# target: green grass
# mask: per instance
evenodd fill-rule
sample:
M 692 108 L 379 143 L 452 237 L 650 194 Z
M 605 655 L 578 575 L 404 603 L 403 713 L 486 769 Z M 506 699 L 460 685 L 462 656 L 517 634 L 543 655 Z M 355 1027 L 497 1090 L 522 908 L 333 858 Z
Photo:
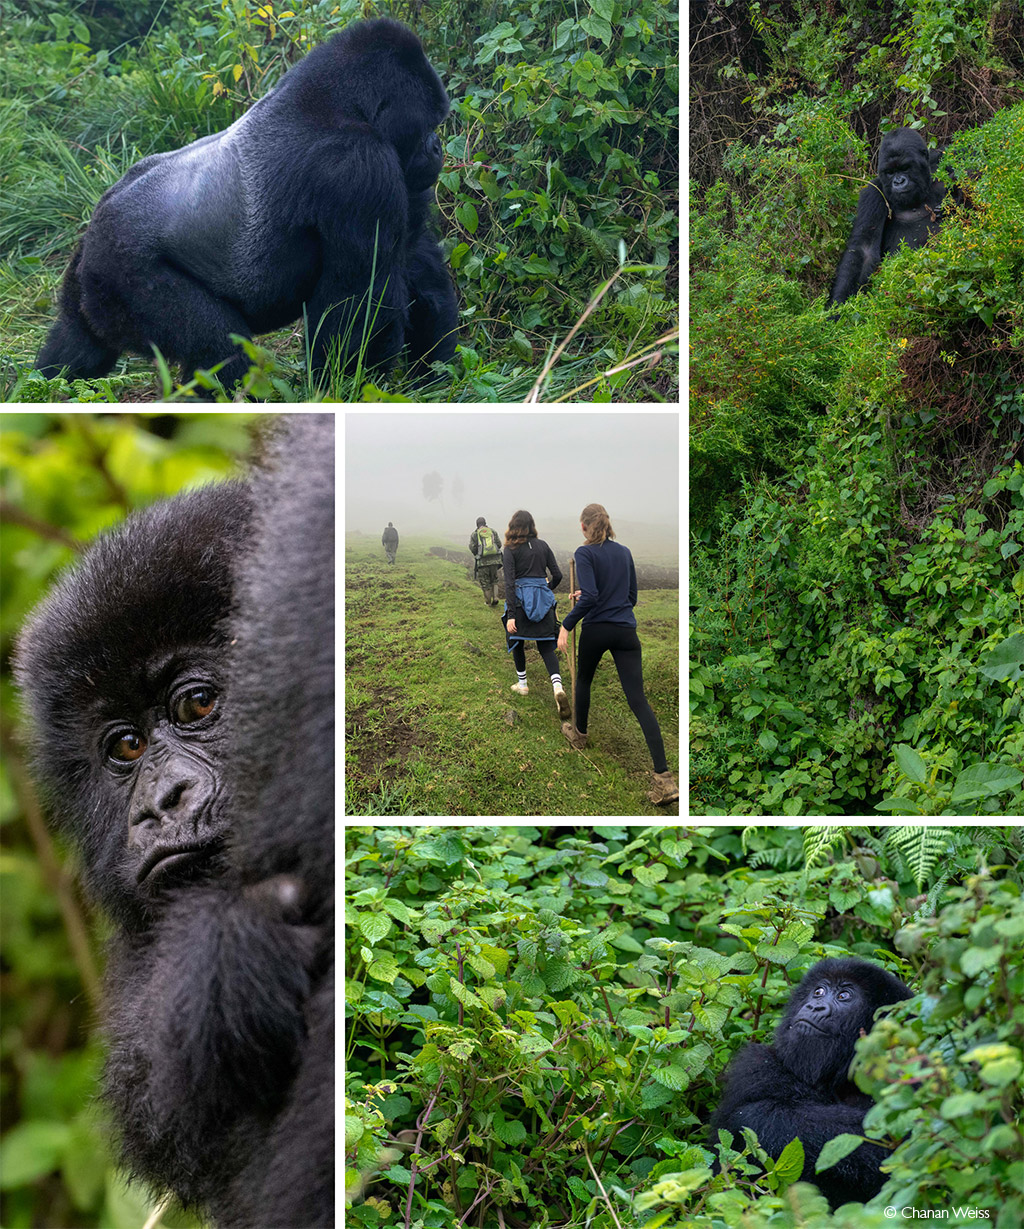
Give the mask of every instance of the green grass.
M 633 816 L 677 814 L 677 805 L 656 809 L 647 800 L 652 765 L 639 726 L 627 707 L 610 655 L 604 658 L 593 682 L 587 752 L 575 752 L 563 738 L 546 671 L 533 644 L 527 648 L 528 697 L 518 697 L 509 690 L 516 679 L 499 616 L 502 606 L 489 608 L 464 568 L 428 553 L 437 540 L 402 538 L 395 567 L 387 565 L 379 540 L 354 536 L 346 542 L 346 815 L 474 815 Z M 661 725 L 671 770 L 678 765 L 678 591 L 642 589 L 637 609 L 638 629 L 644 650 L 645 691 Z M 563 685 L 570 691 L 569 655 L 562 662 Z M 561 597 L 559 615 L 569 608 Z

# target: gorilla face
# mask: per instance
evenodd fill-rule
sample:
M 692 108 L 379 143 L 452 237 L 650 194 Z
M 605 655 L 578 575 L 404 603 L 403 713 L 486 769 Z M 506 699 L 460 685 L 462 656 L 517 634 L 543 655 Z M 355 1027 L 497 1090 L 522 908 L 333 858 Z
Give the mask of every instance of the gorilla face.
M 879 176 L 887 198 L 893 206 L 903 209 L 916 207 L 925 199 L 931 186 L 931 171 L 927 147 L 919 132 L 911 129 L 899 129 L 886 134 L 882 142 L 879 157 Z
M 150 682 L 134 701 L 111 711 L 115 714 L 100 726 L 99 757 L 102 778 L 98 785 L 111 811 L 126 816 L 125 849 L 121 865 L 126 888 L 135 883 L 147 897 L 171 883 L 177 883 L 208 862 L 220 850 L 225 829 L 224 796 L 219 786 L 221 687 L 219 670 L 209 654 L 187 647 L 169 663 L 147 662 L 140 674 Z
M 154 898 L 168 887 L 213 869 L 226 834 L 227 797 L 223 784 L 223 727 L 229 636 L 225 623 L 231 604 L 234 566 L 248 544 L 251 496 L 243 484 L 229 483 L 196 491 L 139 512 L 113 532 L 99 539 L 56 587 L 32 619 L 19 644 L 15 668 L 33 715 L 35 763 L 55 818 L 79 846 L 89 891 L 122 923 L 138 928 L 152 915 Z

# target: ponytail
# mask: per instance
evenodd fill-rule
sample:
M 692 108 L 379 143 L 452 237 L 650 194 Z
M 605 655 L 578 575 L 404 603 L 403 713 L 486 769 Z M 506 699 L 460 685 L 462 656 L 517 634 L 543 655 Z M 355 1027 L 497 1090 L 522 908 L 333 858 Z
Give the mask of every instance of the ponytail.
M 595 503 L 591 503 L 584 508 L 580 515 L 580 519 L 585 531 L 585 539 L 588 544 L 601 545 L 606 539 L 615 537 L 608 513 L 602 505 Z

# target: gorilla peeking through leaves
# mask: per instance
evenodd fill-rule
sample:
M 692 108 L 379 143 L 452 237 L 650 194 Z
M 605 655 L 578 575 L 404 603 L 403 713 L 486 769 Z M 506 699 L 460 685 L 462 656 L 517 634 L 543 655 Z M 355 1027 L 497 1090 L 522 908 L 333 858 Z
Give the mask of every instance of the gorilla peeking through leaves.
M 275 330 L 306 316 L 313 371 L 321 373 L 333 348 L 340 350 L 342 369 L 351 370 L 365 341 L 365 366 L 387 372 L 406 346 L 413 375 L 422 376 L 431 362 L 450 360 L 456 347 L 457 306 L 453 287 L 430 225 L 431 197 L 444 158 L 435 130 L 449 114 L 448 96 L 414 34 L 397 22 L 385 18 L 354 23 L 306 56 L 229 128 L 180 149 L 144 158 L 103 195 L 64 277 L 59 315 L 36 361 L 43 375 L 94 378 L 107 374 L 126 349 L 151 357 L 153 347 L 182 366 L 183 378 L 227 360 L 218 377 L 229 388 L 248 371 L 249 362 L 229 334 L 247 337 Z
M 898 251 L 901 242 L 912 248 L 921 247 L 940 226 L 947 190 L 943 182 L 933 177 L 942 151 L 929 152 L 921 134 L 913 129 L 903 128 L 886 133 L 882 141 L 878 162 L 878 175 L 859 195 L 856 214 L 847 247 L 838 267 L 829 299 L 831 305 L 841 304 L 863 287 L 885 257 Z
M 805 1150 L 801 1180 L 816 1184 L 834 1209 L 847 1201 L 867 1201 L 881 1190 L 885 1179 L 879 1167 L 890 1155 L 889 1148 L 866 1142 L 835 1165 L 816 1174 L 814 1165 L 824 1145 L 838 1134 L 864 1134 L 864 1115 L 874 1102 L 848 1079 L 858 1035 L 871 1029 L 877 1009 L 913 997 L 908 987 L 888 971 L 856 958 L 824 959 L 811 968 L 793 992 L 772 1045 L 750 1043 L 735 1058 L 727 1071 L 724 1096 L 711 1120 L 711 1143 L 717 1145 L 719 1128 L 731 1132 L 735 1148 L 743 1148 L 742 1127 L 753 1129 L 763 1150 L 776 1160 L 791 1141 L 799 1137 Z
M 333 1226 L 333 1023 L 334 1001 L 333 870 L 333 419 L 328 414 L 290 417 L 255 479 L 207 487 L 145 509 L 96 542 L 41 606 L 20 641 L 16 670 L 31 710 L 36 765 L 53 816 L 80 850 L 86 887 L 114 921 L 106 981 L 104 1089 L 129 1173 L 199 1209 L 225 1229 Z

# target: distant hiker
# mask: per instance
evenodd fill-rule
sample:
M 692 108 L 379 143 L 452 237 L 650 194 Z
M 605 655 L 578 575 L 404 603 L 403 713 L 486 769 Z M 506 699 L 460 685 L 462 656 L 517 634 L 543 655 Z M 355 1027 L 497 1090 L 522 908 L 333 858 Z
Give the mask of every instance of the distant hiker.
M 639 723 L 652 758 L 654 779 L 648 797 L 653 804 L 666 804 L 679 799 L 678 785 L 669 771 L 660 726 L 644 694 L 641 645 L 633 612 L 637 599 L 636 573 L 630 550 L 612 540 L 615 535 L 606 509 L 598 504 L 588 504 L 579 516 L 585 543 L 574 552 L 578 591 L 570 596 L 576 603 L 563 621 L 556 646 L 563 652 L 568 648 L 568 632 L 582 620 L 586 620 L 580 633 L 575 696 L 575 730 L 570 722 L 563 723 L 562 732 L 574 747 L 581 750 L 587 743 L 591 683 L 604 651 L 610 651 L 629 706 Z
M 491 606 L 498 604 L 498 572 L 502 566 L 502 546 L 498 534 L 492 529 L 487 527 L 485 517 L 477 517 L 476 527 L 469 540 L 469 550 L 475 556 L 474 575 L 482 590 L 485 603 Z
M 533 640 L 549 673 L 559 714 L 563 718 L 571 715 L 571 705 L 562 685 L 555 645 L 558 623 L 555 611 L 556 600 L 553 593 L 563 578 L 550 547 L 538 537 L 533 517 L 528 511 L 514 512 L 506 531 L 502 556 L 506 599 L 502 617 L 518 678 L 512 690 L 523 697 L 528 694 L 524 641 Z M 550 583 L 545 575 L 550 571 Z
M 383 531 L 381 540 L 383 545 L 388 563 L 393 564 L 395 563 L 399 539 L 398 532 L 390 521 L 387 526 Z

